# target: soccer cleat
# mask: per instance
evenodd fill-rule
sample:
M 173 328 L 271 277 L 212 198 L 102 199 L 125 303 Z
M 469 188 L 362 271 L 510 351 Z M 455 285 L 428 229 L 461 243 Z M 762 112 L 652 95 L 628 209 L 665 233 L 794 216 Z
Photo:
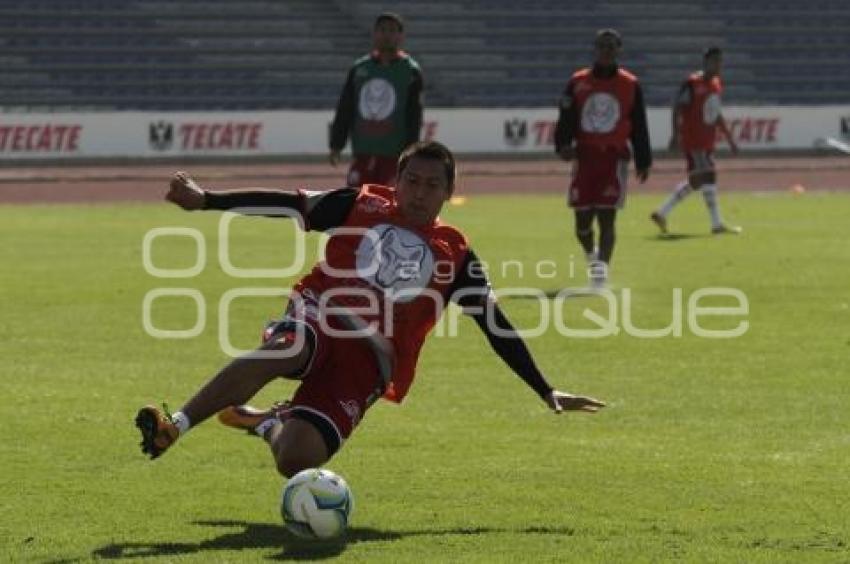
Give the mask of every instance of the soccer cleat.
M 230 406 L 218 412 L 217 417 L 222 424 L 238 429 L 244 430 L 252 434 L 256 434 L 255 428 L 267 419 L 274 418 L 280 419 L 282 412 L 288 409 L 291 405 L 289 401 L 277 402 L 269 408 L 264 410 L 248 405 Z
M 729 226 L 722 224 L 712 228 L 712 234 L 741 234 L 743 230 L 741 226 Z
M 663 235 L 668 233 L 667 222 L 666 218 L 657 212 L 653 212 L 650 216 L 650 219 L 657 225 Z
M 151 459 L 157 458 L 175 442 L 179 436 L 179 432 L 167 412 L 156 407 L 148 405 L 140 409 L 135 419 L 135 424 L 142 434 L 142 440 L 140 444 L 143 453 L 149 455 Z

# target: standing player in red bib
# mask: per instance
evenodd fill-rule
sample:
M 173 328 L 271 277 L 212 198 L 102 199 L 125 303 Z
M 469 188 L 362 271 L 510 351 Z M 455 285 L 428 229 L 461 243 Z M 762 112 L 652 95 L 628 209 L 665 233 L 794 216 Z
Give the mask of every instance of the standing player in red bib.
M 721 218 L 717 201 L 717 187 L 713 155 L 718 130 L 728 142 L 732 152 L 737 153 L 738 149 L 721 113 L 721 96 L 723 88 L 720 76 L 722 53 L 718 47 L 710 47 L 704 51 L 702 71 L 691 74 L 681 86 L 672 111 L 672 133 L 670 141 L 670 150 L 683 150 L 687 164 L 688 178 L 677 185 L 668 200 L 649 217 L 663 233 L 667 233 L 667 218 L 673 208 L 694 190 L 700 190 L 710 214 L 713 233 L 741 233 L 741 227 L 725 225 Z
M 330 134 L 330 162 L 334 167 L 339 161 L 341 152 L 350 136 L 353 158 L 347 177 L 347 185 L 377 184 L 390 185 L 395 182 L 397 160 L 404 148 L 419 139 L 423 114 L 422 93 L 424 86 L 423 75 L 417 62 L 407 53 L 400 48 L 404 38 L 404 24 L 400 16 L 391 12 L 384 12 L 376 18 L 373 29 L 373 51 L 356 61 L 350 70 L 339 98 Z
M 643 183 L 648 177 L 652 159 L 645 107 L 641 88 L 636 77 L 618 65 L 617 58 L 622 46 L 621 36 L 613 28 L 597 31 L 595 42 L 595 61 L 593 67 L 577 71 L 571 78 L 561 99 L 555 137 L 555 152 L 565 161 L 576 159 L 567 201 L 575 214 L 575 232 L 589 262 L 591 282 L 595 288 L 605 285 L 615 242 L 615 223 L 617 211 L 624 206 L 629 160 L 633 151 L 638 180 Z M 598 245 L 594 240 L 593 223 L 595 218 L 599 228 Z
M 263 190 L 213 192 L 204 190 L 182 172 L 173 177 L 167 199 L 188 210 L 250 208 L 268 215 L 296 216 L 304 229 L 330 232 L 324 259 L 293 288 L 284 319 L 267 325 L 262 347 L 224 367 L 173 416 L 151 405 L 141 409 L 136 417 L 143 452 L 155 459 L 191 428 L 218 412 L 221 422 L 263 436 L 270 446 L 279 472 L 286 476 L 326 463 L 348 438 L 373 402 L 382 397 L 399 403 L 411 387 L 421 346 L 450 300 L 460 305 L 478 324 L 495 352 L 523 379 L 556 414 L 564 410 L 594 412 L 605 405 L 595 399 L 559 392 L 550 386 L 495 300 L 481 263 L 460 231 L 438 220 L 438 214 L 454 189 L 455 163 L 452 154 L 438 142 L 412 144 L 399 158 L 397 188 L 373 185 L 322 192 Z M 291 400 L 262 411 L 244 404 L 268 383 L 280 376 L 301 381 Z

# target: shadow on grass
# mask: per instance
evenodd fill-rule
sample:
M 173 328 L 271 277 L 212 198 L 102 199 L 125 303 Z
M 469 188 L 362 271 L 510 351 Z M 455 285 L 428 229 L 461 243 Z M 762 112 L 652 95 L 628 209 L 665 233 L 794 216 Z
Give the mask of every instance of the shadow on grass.
M 197 543 L 165 542 L 145 543 L 130 542 L 109 544 L 93 550 L 92 557 L 107 559 L 142 558 L 161 556 L 177 556 L 219 550 L 274 549 L 282 551 L 267 558 L 277 560 L 319 560 L 336 556 L 342 553 L 348 545 L 365 542 L 398 540 L 407 537 L 426 536 L 471 535 L 510 533 L 573 536 L 574 530 L 567 527 L 532 527 L 520 529 L 481 527 L 412 530 L 408 531 L 381 530 L 365 527 L 351 527 L 344 538 L 334 541 L 310 541 L 297 538 L 287 531 L 283 525 L 226 520 L 194 522 L 194 524 L 215 527 L 240 528 L 240 531 L 224 533 L 215 538 Z
M 659 234 L 651 236 L 647 236 L 646 239 L 651 241 L 668 242 L 691 239 L 710 238 L 713 235 L 703 233 L 699 234 L 687 233 L 668 233 L 666 234 Z

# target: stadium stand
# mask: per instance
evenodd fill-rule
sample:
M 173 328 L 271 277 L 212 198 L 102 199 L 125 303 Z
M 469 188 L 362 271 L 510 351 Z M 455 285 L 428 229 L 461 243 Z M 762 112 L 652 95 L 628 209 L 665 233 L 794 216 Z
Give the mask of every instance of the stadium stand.
M 593 31 L 604 26 L 619 28 L 626 42 L 622 62 L 641 76 L 649 105 L 666 105 L 686 72 L 699 67 L 701 48 L 714 43 L 727 50 L 727 102 L 734 104 L 816 104 L 847 103 L 850 90 L 850 3 L 845 0 L 813 0 L 804 5 L 786 0 L 698 0 L 623 0 L 604 3 L 579 0 L 567 3 L 557 0 L 413 0 L 409 1 L 255 0 L 30 0 L 26 2 L 0 0 L 0 105 L 5 110 L 209 110 L 330 108 L 335 104 L 346 70 L 354 58 L 368 49 L 372 20 L 380 10 L 395 9 L 408 20 L 408 48 L 425 67 L 428 105 L 446 107 L 536 107 L 553 105 L 572 70 L 590 61 Z

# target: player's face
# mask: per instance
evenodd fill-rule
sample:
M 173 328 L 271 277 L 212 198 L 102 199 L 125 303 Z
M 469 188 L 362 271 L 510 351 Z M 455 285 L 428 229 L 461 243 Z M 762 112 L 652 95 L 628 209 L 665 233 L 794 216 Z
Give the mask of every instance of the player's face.
M 438 215 L 445 201 L 449 199 L 451 189 L 443 162 L 438 160 L 413 156 L 408 162 L 404 170 L 399 173 L 397 185 L 397 198 L 402 215 L 407 219 L 417 225 L 426 225 L 432 223 Z
M 710 76 L 714 76 L 719 75 L 722 64 L 722 58 L 719 56 L 711 56 L 704 59 L 704 74 Z
M 604 35 L 596 39 L 594 46 L 595 50 L 596 63 L 605 66 L 610 66 L 615 64 L 620 51 L 619 43 L 616 37 L 607 35 Z
M 383 20 L 377 24 L 373 31 L 373 47 L 379 51 L 386 52 L 393 52 L 399 49 L 401 45 L 404 36 L 397 23 L 390 20 Z

